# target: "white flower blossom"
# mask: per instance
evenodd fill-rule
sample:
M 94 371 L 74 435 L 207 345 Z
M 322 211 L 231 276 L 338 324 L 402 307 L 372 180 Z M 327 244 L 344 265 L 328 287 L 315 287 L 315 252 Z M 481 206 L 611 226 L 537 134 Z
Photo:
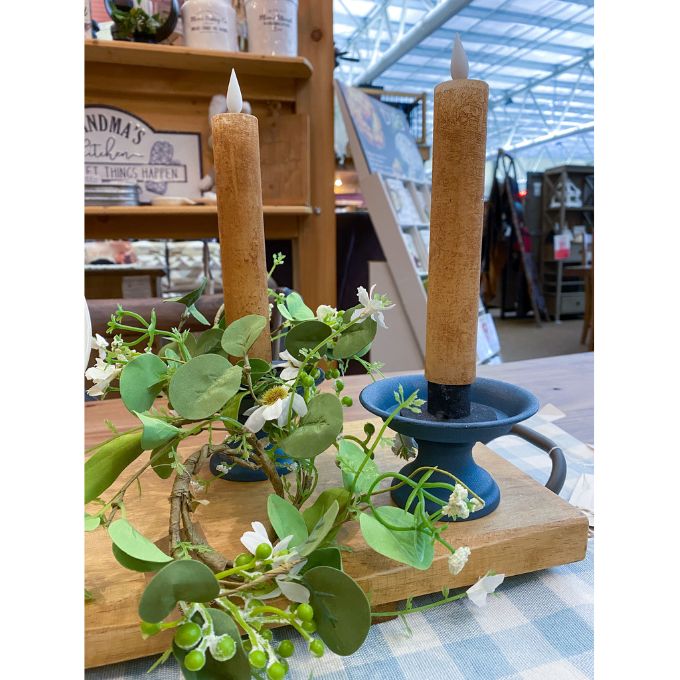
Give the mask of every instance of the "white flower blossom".
M 288 388 L 282 385 L 278 385 L 265 392 L 262 398 L 262 405 L 253 407 L 244 412 L 249 416 L 244 425 L 245 428 L 252 432 L 259 432 L 267 421 L 276 420 L 279 427 L 283 427 L 287 423 L 290 404 L 292 399 L 292 410 L 300 416 L 307 415 L 307 406 L 302 396 L 296 393 L 291 393 Z
M 318 320 L 326 323 L 330 323 L 334 322 L 337 316 L 337 309 L 333 307 L 323 304 L 318 306 L 316 312 L 316 316 Z
M 391 309 L 396 306 L 393 304 L 387 304 L 384 300 L 377 297 L 373 297 L 373 292 L 376 286 L 375 283 L 368 293 L 363 286 L 359 286 L 357 290 L 357 295 L 359 302 L 363 308 L 355 310 L 352 314 L 351 321 L 358 320 L 361 324 L 366 318 L 370 317 L 384 328 L 387 328 L 384 319 L 383 311 Z
M 106 359 L 107 353 L 107 349 L 109 344 L 105 338 L 98 334 L 95 334 L 95 336 L 91 338 L 90 344 L 92 349 L 98 350 L 100 359 Z
M 448 567 L 451 574 L 456 575 L 460 573 L 465 566 L 471 553 L 470 547 L 465 546 L 461 546 L 448 556 Z
M 468 495 L 469 491 L 463 484 L 456 483 L 447 504 L 442 507 L 442 515 L 450 517 L 454 519 L 467 519 L 471 513 L 483 508 L 483 504 L 475 497 L 470 498 Z
M 280 359 L 285 360 L 286 364 L 283 368 L 280 375 L 281 379 L 285 381 L 290 381 L 296 379 L 302 365 L 302 362 L 296 359 L 286 350 L 279 354 Z
M 241 542 L 248 551 L 254 555 L 259 545 L 265 543 L 272 548 L 271 558 L 273 569 L 296 558 L 297 554 L 286 549 L 293 537 L 292 535 L 286 537 L 273 546 L 269 539 L 266 530 L 262 523 L 256 521 L 251 523 L 253 531 L 245 532 L 241 538 Z M 266 593 L 258 593 L 258 598 L 263 600 L 275 598 L 282 594 L 289 600 L 294 602 L 305 603 L 309 601 L 309 590 L 302 585 L 292 580 L 306 564 L 307 559 L 302 559 L 294 564 L 288 572 L 275 577 L 276 587 Z
M 476 605 L 480 607 L 486 606 L 487 602 L 487 596 L 495 591 L 503 581 L 505 576 L 504 574 L 492 575 L 488 574 L 478 580 L 479 581 L 466 591 L 468 598 Z
M 108 364 L 101 358 L 97 358 L 95 365 L 89 368 L 85 373 L 85 377 L 95 384 L 87 390 L 87 394 L 91 396 L 100 396 L 104 394 L 112 381 L 118 377 L 122 369 L 121 365 L 115 364 Z

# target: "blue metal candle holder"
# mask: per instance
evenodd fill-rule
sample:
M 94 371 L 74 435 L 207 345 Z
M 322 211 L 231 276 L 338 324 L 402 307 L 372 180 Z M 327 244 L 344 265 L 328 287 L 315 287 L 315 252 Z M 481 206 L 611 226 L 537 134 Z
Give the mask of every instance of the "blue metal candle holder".
M 422 413 L 418 414 L 405 410 L 393 418 L 389 426 L 400 434 L 414 438 L 418 445 L 418 456 L 401 469 L 401 474 L 407 476 L 420 467 L 437 467 L 454 475 L 484 500 L 485 506 L 467 519 L 476 519 L 491 513 L 500 503 L 500 489 L 491 475 L 473 460 L 472 449 L 477 441 L 485 444 L 498 437 L 509 433 L 513 425 L 536 414 L 539 405 L 537 399 L 527 390 L 505 382 L 477 377 L 470 390 L 471 411 L 469 417 L 446 420 L 436 418 L 427 412 L 427 405 L 423 406 Z M 402 386 L 406 396 L 417 390 L 421 398 L 427 396 L 427 381 L 421 373 L 382 379 L 364 388 L 360 395 L 360 402 L 369 411 L 386 420 L 396 405 L 394 393 Z M 394 501 L 400 507 L 404 508 L 412 488 L 406 484 L 390 492 Z M 453 483 L 447 475 L 435 472 L 428 481 Z M 431 493 L 444 501 L 448 500 L 449 492 L 444 489 L 427 489 Z M 431 513 L 441 509 L 436 503 L 426 500 L 426 510 Z M 417 481 L 421 475 L 416 475 L 412 478 Z

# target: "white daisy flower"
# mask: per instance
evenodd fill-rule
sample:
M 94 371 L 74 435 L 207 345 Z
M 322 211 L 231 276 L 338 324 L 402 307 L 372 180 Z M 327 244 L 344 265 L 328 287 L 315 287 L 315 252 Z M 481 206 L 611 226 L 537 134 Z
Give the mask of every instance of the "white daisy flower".
M 368 293 L 363 286 L 359 286 L 357 290 L 357 295 L 359 302 L 363 307 L 362 309 L 356 309 L 352 314 L 351 321 L 358 320 L 360 324 L 366 318 L 370 317 L 384 328 L 387 328 L 384 319 L 383 311 L 391 309 L 396 306 L 372 295 L 376 285 L 374 284 Z
M 102 358 L 97 358 L 95 365 L 89 368 L 85 373 L 85 377 L 95 384 L 87 390 L 87 394 L 91 396 L 100 396 L 104 394 L 112 381 L 118 377 L 122 369 L 118 364 L 107 364 Z
M 487 602 L 487 596 L 496 590 L 504 580 L 504 574 L 491 575 L 487 574 L 479 580 L 479 581 L 466 591 L 468 598 L 476 605 L 480 607 L 486 606 Z
M 456 575 L 460 573 L 465 566 L 471 553 L 470 547 L 465 546 L 461 546 L 454 551 L 454 553 L 450 554 L 448 558 L 448 567 L 451 574 Z
M 288 419 L 289 406 L 291 401 L 293 411 L 302 417 L 307 414 L 307 406 L 302 396 L 296 393 L 291 393 L 288 388 L 282 385 L 278 385 L 266 391 L 262 397 L 262 405 L 253 407 L 244 412 L 249 416 L 244 425 L 245 428 L 252 432 L 259 432 L 267 421 L 276 420 L 279 427 L 285 426 Z
M 280 376 L 282 380 L 287 381 L 295 380 L 303 363 L 296 359 L 286 350 L 285 350 L 279 354 L 280 359 L 285 360 L 286 364 L 281 371 Z

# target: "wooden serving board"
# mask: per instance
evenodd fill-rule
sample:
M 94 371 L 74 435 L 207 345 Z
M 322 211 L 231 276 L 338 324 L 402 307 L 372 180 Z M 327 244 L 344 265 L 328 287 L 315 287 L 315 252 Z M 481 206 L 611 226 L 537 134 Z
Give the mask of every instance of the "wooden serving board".
M 501 489 L 501 503 L 496 511 L 479 520 L 450 524 L 443 536 L 454 546 L 468 545 L 473 552 L 464 570 L 456 578 L 448 572 L 446 551 L 437 543 L 432 568 L 420 571 L 382 557 L 368 548 L 363 541 L 356 522 L 344 526 L 337 536 L 338 542 L 351 547 L 353 552 L 343 552 L 344 568 L 370 596 L 373 607 L 439 591 L 446 585 L 452 588 L 470 585 L 489 570 L 510 576 L 581 560 L 586 552 L 588 521 L 579 511 L 484 446 L 478 444 L 474 451 L 475 459 L 493 475 Z M 139 632 L 138 601 L 148 579 L 146 575 L 126 570 L 113 558 L 109 537 L 103 529 L 85 535 L 85 585 L 95 598 L 85 605 L 85 666 L 89 668 L 150 655 L 164 650 L 171 641 L 171 630 L 144 641 Z M 230 557 L 242 551 L 239 539 L 253 520 L 266 520 L 266 499 L 271 490 L 268 482 L 236 483 L 218 481 L 211 485 L 206 497 L 209 503 L 197 510 L 196 517 L 214 547 Z M 143 495 L 141 499 L 133 487 L 126 495 L 127 518 L 151 540 L 167 536 L 170 486 L 171 480 L 160 480 L 150 469 L 141 478 Z M 320 476 L 317 494 L 327 487 L 340 485 L 340 472 L 335 465 L 332 453 L 328 452 L 316 458 Z M 387 449 L 376 452 L 376 461 L 382 470 L 398 470 L 402 463 Z M 362 421 L 345 424 L 345 433 L 363 436 Z M 384 503 L 389 503 L 388 494 L 376 496 Z M 196 440 L 191 447 L 182 451 L 185 455 L 196 448 Z

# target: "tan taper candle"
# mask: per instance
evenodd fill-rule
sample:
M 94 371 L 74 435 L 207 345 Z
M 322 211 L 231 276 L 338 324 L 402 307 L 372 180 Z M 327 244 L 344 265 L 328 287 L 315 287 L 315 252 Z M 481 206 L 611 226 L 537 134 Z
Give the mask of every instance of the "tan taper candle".
M 442 385 L 470 385 L 476 378 L 476 344 L 483 217 L 484 172 L 486 149 L 486 126 L 489 88 L 486 82 L 467 79 L 467 61 L 457 38 L 452 65 L 453 79 L 435 87 L 434 107 L 431 215 L 425 370 L 427 381 Z
M 262 200 L 258 124 L 256 117 L 241 112 L 242 101 L 234 71 L 232 71 L 227 98 L 228 112 L 213 116 L 211 121 L 213 146 L 225 314 L 227 323 L 250 314 L 259 314 L 269 319 L 266 260 Z M 272 361 L 269 323 L 253 346 L 250 356 Z

